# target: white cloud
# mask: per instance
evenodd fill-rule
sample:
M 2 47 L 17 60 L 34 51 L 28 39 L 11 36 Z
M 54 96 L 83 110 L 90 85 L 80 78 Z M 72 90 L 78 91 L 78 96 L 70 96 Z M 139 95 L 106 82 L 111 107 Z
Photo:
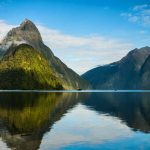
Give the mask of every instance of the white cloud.
M 142 10 L 147 8 L 148 7 L 150 6 L 148 4 L 144 4 L 142 5 L 137 5 L 133 7 L 133 10 L 136 11 Z
M 2 40 L 2 39 L 7 33 L 11 28 L 15 27 L 15 26 L 7 23 L 3 20 L 0 20 L 0 40 Z
M 130 22 L 138 23 L 142 25 L 147 27 L 148 25 L 150 28 L 150 5 L 146 4 L 142 4 L 144 5 L 137 5 L 132 8 L 130 12 L 122 13 L 121 12 L 121 16 L 126 17 L 127 17 Z
M 142 34 L 146 34 L 149 33 L 145 30 L 140 30 L 139 33 Z
M 116 117 L 109 116 L 106 114 L 99 114 L 83 105 L 79 104 L 67 113 L 64 117 L 54 124 L 50 132 L 47 132 L 44 136 L 41 142 L 40 149 L 49 149 L 50 146 L 52 150 L 53 149 L 60 149 L 65 146 L 71 145 L 75 143 L 78 144 L 82 144 L 82 143 L 90 145 L 94 145 L 101 144 L 107 141 L 111 141 L 119 139 L 128 138 L 133 136 L 133 131 L 124 123 Z
M 65 34 L 57 30 L 51 29 L 46 27 L 42 25 L 37 24 L 38 27 L 41 33 L 44 43 L 50 47 L 56 56 L 60 58 L 67 65 L 78 73 L 81 74 L 90 69 L 96 66 L 104 64 L 110 63 L 119 59 L 124 56 L 127 52 L 133 48 L 134 48 L 133 44 L 120 40 L 114 38 L 110 38 L 102 36 L 97 36 L 91 35 L 83 37 L 76 36 L 70 35 Z M 4 21 L 0 20 L 0 38 L 6 34 L 10 28 L 15 27 L 12 25 L 8 24 Z
M 83 37 L 79 37 L 70 35 L 67 35 L 57 30 L 53 30 L 39 25 L 38 27 L 42 35 L 44 42 L 51 47 L 55 54 L 57 56 L 62 60 L 70 67 L 80 74 L 98 65 L 100 65 L 112 62 L 117 60 L 124 56 L 128 51 L 134 47 L 133 44 L 127 42 L 112 38 L 110 38 L 102 36 L 93 36 L 91 35 Z

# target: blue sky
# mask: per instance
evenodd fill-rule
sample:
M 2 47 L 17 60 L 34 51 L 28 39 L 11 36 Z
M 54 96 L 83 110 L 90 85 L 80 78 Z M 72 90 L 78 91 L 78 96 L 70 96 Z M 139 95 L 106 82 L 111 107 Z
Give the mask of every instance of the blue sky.
M 150 46 L 150 0 L 25 0 L 0 0 L 0 36 L 6 34 L 5 32 L 11 28 L 11 27 L 19 25 L 25 18 L 32 20 L 38 27 L 41 33 L 45 43 L 52 49 L 55 55 L 59 57 L 70 67 L 76 71 L 80 74 L 93 67 L 114 61 L 119 59 L 123 56 L 130 50 L 136 47 Z

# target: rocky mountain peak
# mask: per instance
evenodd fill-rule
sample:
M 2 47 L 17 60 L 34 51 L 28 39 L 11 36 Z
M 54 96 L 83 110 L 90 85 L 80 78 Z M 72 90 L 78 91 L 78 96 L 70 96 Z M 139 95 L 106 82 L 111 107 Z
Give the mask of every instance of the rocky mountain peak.
M 42 42 L 43 44 L 42 38 L 38 29 L 33 22 L 27 19 L 26 19 L 19 25 L 21 26 L 12 29 L 8 32 L 6 36 L 2 41 L 0 46 L 0 50 L 2 51 L 6 51 L 10 46 L 15 45 L 19 45 L 25 43 L 30 45 L 34 47 L 35 48 L 39 49 L 39 48 L 41 44 Z
M 37 28 L 33 22 L 27 19 L 26 19 L 20 24 L 19 29 L 25 31 L 30 31 L 28 30 L 33 31 L 37 32 L 35 31 L 39 32 Z
M 14 28 L 8 32 L 8 33 L 4 39 L 3 39 L 1 44 L 0 42 L 0 60 L 3 61 L 3 59 L 7 57 L 8 55 L 13 54 L 14 57 L 14 50 L 21 45 L 28 45 L 32 47 L 35 50 L 39 52 L 40 52 L 41 56 L 42 57 L 48 61 L 47 66 L 50 68 L 53 75 L 55 77 L 59 80 L 64 89 L 88 89 L 90 88 L 90 84 L 85 80 L 83 79 L 77 74 L 72 70 L 65 65 L 59 58 L 55 57 L 55 56 L 49 47 L 46 46 L 42 40 L 40 33 L 37 28 L 33 22 L 27 19 L 25 19 L 20 25 L 19 27 Z M 19 57 L 22 58 L 18 60 L 21 60 L 24 56 L 25 51 L 27 53 L 31 51 L 27 51 L 26 47 Z M 34 55 L 28 55 L 27 59 L 31 57 L 34 62 L 37 61 L 33 56 Z M 44 74 L 42 81 L 43 83 L 45 76 L 45 75 Z M 46 66 L 43 65 L 43 69 L 45 69 Z M 51 79 L 54 77 L 50 76 L 49 78 Z M 13 56 L 13 60 L 15 59 Z M 20 53 L 22 50 L 21 48 Z M 16 79 L 15 75 L 14 78 Z M 4 80 L 3 81 L 5 84 Z

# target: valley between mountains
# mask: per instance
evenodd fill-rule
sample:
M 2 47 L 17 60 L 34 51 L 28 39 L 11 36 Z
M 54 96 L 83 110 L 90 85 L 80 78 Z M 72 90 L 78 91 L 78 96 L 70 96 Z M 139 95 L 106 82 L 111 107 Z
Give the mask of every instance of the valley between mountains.
M 38 29 L 32 21 L 25 19 L 20 25 L 19 27 L 14 28 L 8 32 L 5 38 L 1 41 L 0 46 L 0 89 L 5 89 L 14 90 L 18 89 L 25 90 L 43 89 L 52 90 L 82 90 L 92 89 L 109 90 L 135 90 L 140 89 L 142 90 L 149 89 L 150 85 L 150 47 L 145 47 L 138 49 L 137 48 L 131 51 L 124 57 L 120 60 L 109 64 L 97 67 L 88 71 L 80 76 L 71 69 L 58 58 L 54 55 L 51 49 L 45 45 L 43 41 L 40 33 Z

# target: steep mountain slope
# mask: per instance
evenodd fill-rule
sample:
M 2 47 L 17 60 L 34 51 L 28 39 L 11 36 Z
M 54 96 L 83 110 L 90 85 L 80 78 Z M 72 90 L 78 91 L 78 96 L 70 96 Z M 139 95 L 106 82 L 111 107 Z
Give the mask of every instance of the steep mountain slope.
M 56 78 L 49 66 L 47 61 L 41 53 L 36 50 L 32 47 L 26 44 L 22 44 L 14 48 L 10 48 L 0 62 L 0 89 L 63 89 L 63 88 L 58 78 Z
M 150 89 L 150 56 L 149 56 L 144 63 L 141 69 L 140 74 L 141 82 L 140 80 L 141 84 L 141 87 L 145 89 Z
M 142 87 L 141 82 L 141 69 L 143 66 L 143 65 L 150 54 L 150 47 L 144 47 L 140 49 L 135 49 L 131 51 L 123 58 L 119 61 L 106 65 L 95 68 L 89 71 L 82 75 L 82 77 L 89 81 L 95 90 L 96 89 L 138 89 L 145 88 L 145 87 L 144 83 Z M 145 68 L 149 69 L 148 67 Z
M 15 47 L 20 44 L 25 43 L 31 46 L 42 54 L 43 54 L 46 59 L 48 60 L 48 64 L 52 71 L 55 77 L 57 77 L 59 80 L 64 89 L 88 89 L 90 86 L 88 82 L 82 78 L 72 70 L 65 65 L 60 59 L 55 56 L 54 55 L 50 49 L 43 43 L 41 36 L 37 28 L 31 21 L 26 19 L 19 27 L 15 28 L 14 28 L 10 31 L 8 33 L 4 39 L 2 41 L 0 45 L 0 58 L 2 59 L 5 54 L 9 48 L 10 47 Z

